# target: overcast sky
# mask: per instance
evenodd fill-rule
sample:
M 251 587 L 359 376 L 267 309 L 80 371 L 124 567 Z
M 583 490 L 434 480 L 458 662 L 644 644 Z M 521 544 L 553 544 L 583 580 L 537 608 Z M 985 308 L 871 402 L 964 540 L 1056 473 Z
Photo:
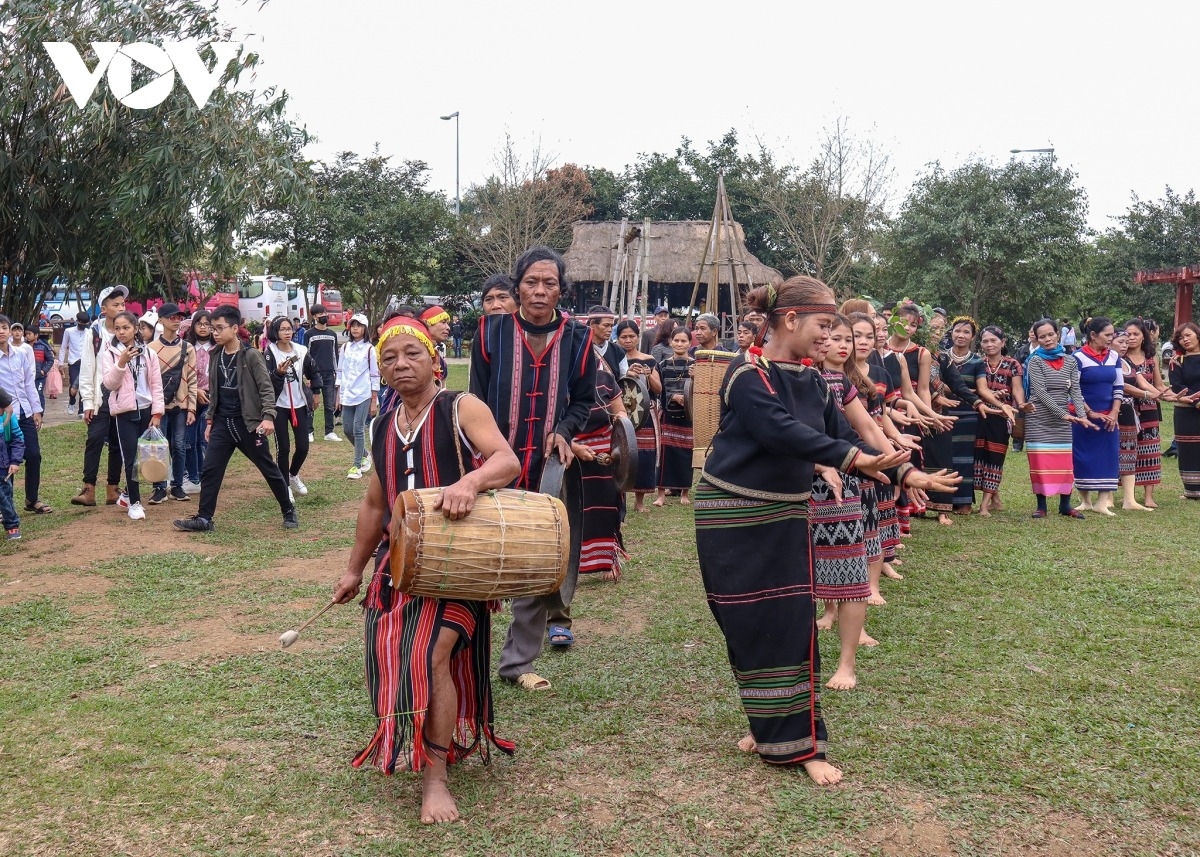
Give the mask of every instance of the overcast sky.
M 489 176 L 507 131 L 527 150 L 538 140 L 558 161 L 620 169 L 644 152 L 672 152 L 683 135 L 701 146 L 734 127 L 745 144 L 760 138 L 784 158 L 804 162 L 813 154 L 822 128 L 844 115 L 856 133 L 872 136 L 890 152 L 896 168 L 898 199 L 932 160 L 951 167 L 973 156 L 1002 161 L 1013 148 L 1055 147 L 1057 160 L 1077 172 L 1090 200 L 1089 223 L 1100 230 L 1127 209 L 1132 195 L 1158 200 L 1167 185 L 1183 192 L 1196 186 L 1200 143 L 1194 44 L 1200 9 L 1196 3 L 918 2 L 897 3 L 691 2 L 586 3 L 582 2 L 387 2 L 376 0 L 274 0 L 261 10 L 258 1 L 220 0 L 224 18 L 255 38 L 264 59 L 259 81 L 288 89 L 294 113 L 321 139 L 309 152 L 318 159 L 346 149 L 365 154 L 377 142 L 384 153 L 429 163 L 432 187 L 455 193 L 454 123 L 437 117 L 461 112 L 461 187 Z

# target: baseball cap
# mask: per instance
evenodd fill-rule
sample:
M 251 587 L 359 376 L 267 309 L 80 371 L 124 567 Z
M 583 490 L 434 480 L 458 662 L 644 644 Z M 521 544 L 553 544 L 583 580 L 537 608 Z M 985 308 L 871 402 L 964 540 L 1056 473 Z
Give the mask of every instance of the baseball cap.
M 664 305 L 660 305 L 655 309 L 653 314 L 656 315 L 665 313 L 669 314 L 669 308 Z
M 129 296 L 129 291 L 127 287 L 123 285 L 108 286 L 99 293 L 99 303 L 103 304 L 111 295 L 118 294 L 125 299 Z
M 352 316 L 349 323 L 353 323 L 357 322 L 365 327 L 369 327 L 369 321 L 366 315 L 362 313 L 357 313 Z
M 154 310 L 150 310 L 141 316 L 138 320 L 139 324 L 145 323 L 152 327 L 157 326 L 159 317 Z
M 159 307 L 157 315 L 158 318 L 167 318 L 178 315 L 181 316 L 186 316 L 186 313 L 176 304 L 172 302 L 168 302 Z

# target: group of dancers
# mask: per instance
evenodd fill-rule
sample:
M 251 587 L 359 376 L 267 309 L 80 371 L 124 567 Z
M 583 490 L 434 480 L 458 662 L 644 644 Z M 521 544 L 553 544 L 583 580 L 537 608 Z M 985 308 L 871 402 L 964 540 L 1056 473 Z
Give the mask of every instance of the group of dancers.
M 1057 383 L 1043 379 L 1027 385 L 1024 365 L 1003 355 L 1004 337 L 987 328 L 972 396 L 959 347 L 974 340 L 975 323 L 958 318 L 951 327 L 954 349 L 925 348 L 912 341 L 925 320 L 919 308 L 905 304 L 884 316 L 863 300 L 837 306 L 830 288 L 807 276 L 752 290 L 745 298 L 751 312 L 735 344 L 693 340 L 695 331 L 663 332 L 671 357 L 656 358 L 635 322 L 619 323 L 602 307 L 581 322 L 557 309 L 567 274 L 561 255 L 540 246 L 523 254 L 512 277 L 495 277 L 485 286 L 484 315 L 472 343 L 470 394 L 445 390 L 433 337 L 419 320 L 405 316 L 387 321 L 376 345 L 380 375 L 396 397 L 369 430 L 374 461 L 348 564 L 334 591 L 342 604 L 359 596 L 368 559 L 376 565 L 364 599 L 367 685 L 377 720 L 375 734 L 353 764 L 373 762 L 386 773 L 408 770 L 422 773 L 422 822 L 453 821 L 459 812 L 447 784 L 447 765 L 493 747 L 512 754 L 516 747 L 493 731 L 490 615 L 500 604 L 412 596 L 393 588 L 390 573 L 389 513 L 401 491 L 442 487 L 441 512 L 453 520 L 468 515 L 480 491 L 508 486 L 537 492 L 555 463 L 578 537 L 572 549 L 578 572 L 588 567 L 589 543 L 600 560 L 590 570 L 619 571 L 621 498 L 586 496 L 586 484 L 599 484 L 611 459 L 613 421 L 627 418 L 637 423 L 639 471 L 633 509 L 645 509 L 645 495 L 667 488 L 694 507 L 698 560 L 709 607 L 724 637 L 735 682 L 750 728 L 738 746 L 770 763 L 800 765 L 817 784 L 836 784 L 842 773 L 827 761 L 818 630 L 838 623 L 841 659 L 825 687 L 853 689 L 857 647 L 874 642 L 864 629 L 866 605 L 883 603 L 881 577 L 898 577 L 896 551 L 914 516 L 931 510 L 941 517 L 968 503 L 964 483 L 984 494 L 981 515 L 996 511 L 1009 427 L 1024 415 L 1031 460 L 1048 448 L 1035 419 L 1047 413 L 1070 428 L 1109 416 L 1087 407 L 1082 416 L 1042 406 Z M 534 693 L 552 685 L 533 668 L 545 645 L 570 628 L 570 591 L 513 601 L 512 618 L 497 668 L 501 678 Z M 686 407 L 680 414 L 679 381 L 688 375 L 691 348 L 737 349 L 720 386 L 720 424 L 694 484 Z M 1195 397 L 1183 387 L 1200 368 L 1200 330 L 1184 329 L 1178 346 L 1183 356 L 1171 370 L 1172 400 L 1194 412 Z M 664 482 L 663 471 L 684 465 L 667 457 L 671 449 L 687 450 L 687 476 Z M 1200 446 L 1200 430 L 1180 439 L 1181 466 L 1194 467 L 1190 443 Z M 967 409 L 975 415 L 969 469 L 963 455 Z M 618 381 L 640 380 L 648 397 L 628 399 Z M 1031 358 L 1052 365 L 1058 358 L 1047 340 Z M 663 440 L 676 427 L 676 445 Z

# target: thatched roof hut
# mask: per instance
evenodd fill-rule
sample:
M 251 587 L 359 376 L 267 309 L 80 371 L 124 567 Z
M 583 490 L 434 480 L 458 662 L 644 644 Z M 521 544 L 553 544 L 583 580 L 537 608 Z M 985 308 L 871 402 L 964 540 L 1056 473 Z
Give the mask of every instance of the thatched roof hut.
M 709 236 L 711 222 L 707 221 L 651 221 L 649 231 L 649 255 L 650 281 L 652 285 L 694 284 Z M 577 285 L 603 283 L 610 275 L 622 224 L 614 221 L 578 221 L 573 224 L 573 242 L 565 255 L 569 279 Z M 740 224 L 734 222 L 737 247 L 746 264 L 744 269 L 736 265 L 739 285 L 748 286 L 745 273 L 755 286 L 769 283 L 777 285 L 784 281 L 780 272 L 762 263 L 746 249 L 744 233 Z M 723 263 L 720 267 L 721 284 L 730 283 L 730 267 Z M 642 227 L 638 221 L 631 221 L 629 227 Z

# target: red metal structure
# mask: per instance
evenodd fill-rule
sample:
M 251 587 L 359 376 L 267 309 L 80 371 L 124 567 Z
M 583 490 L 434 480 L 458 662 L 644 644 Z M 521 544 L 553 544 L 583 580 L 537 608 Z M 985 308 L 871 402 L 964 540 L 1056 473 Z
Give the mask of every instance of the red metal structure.
M 1185 267 L 1170 269 L 1137 271 L 1134 278 L 1136 283 L 1159 283 L 1168 282 L 1176 285 L 1176 305 L 1173 329 L 1185 322 L 1192 321 L 1194 285 L 1200 281 L 1200 265 L 1193 267 Z

